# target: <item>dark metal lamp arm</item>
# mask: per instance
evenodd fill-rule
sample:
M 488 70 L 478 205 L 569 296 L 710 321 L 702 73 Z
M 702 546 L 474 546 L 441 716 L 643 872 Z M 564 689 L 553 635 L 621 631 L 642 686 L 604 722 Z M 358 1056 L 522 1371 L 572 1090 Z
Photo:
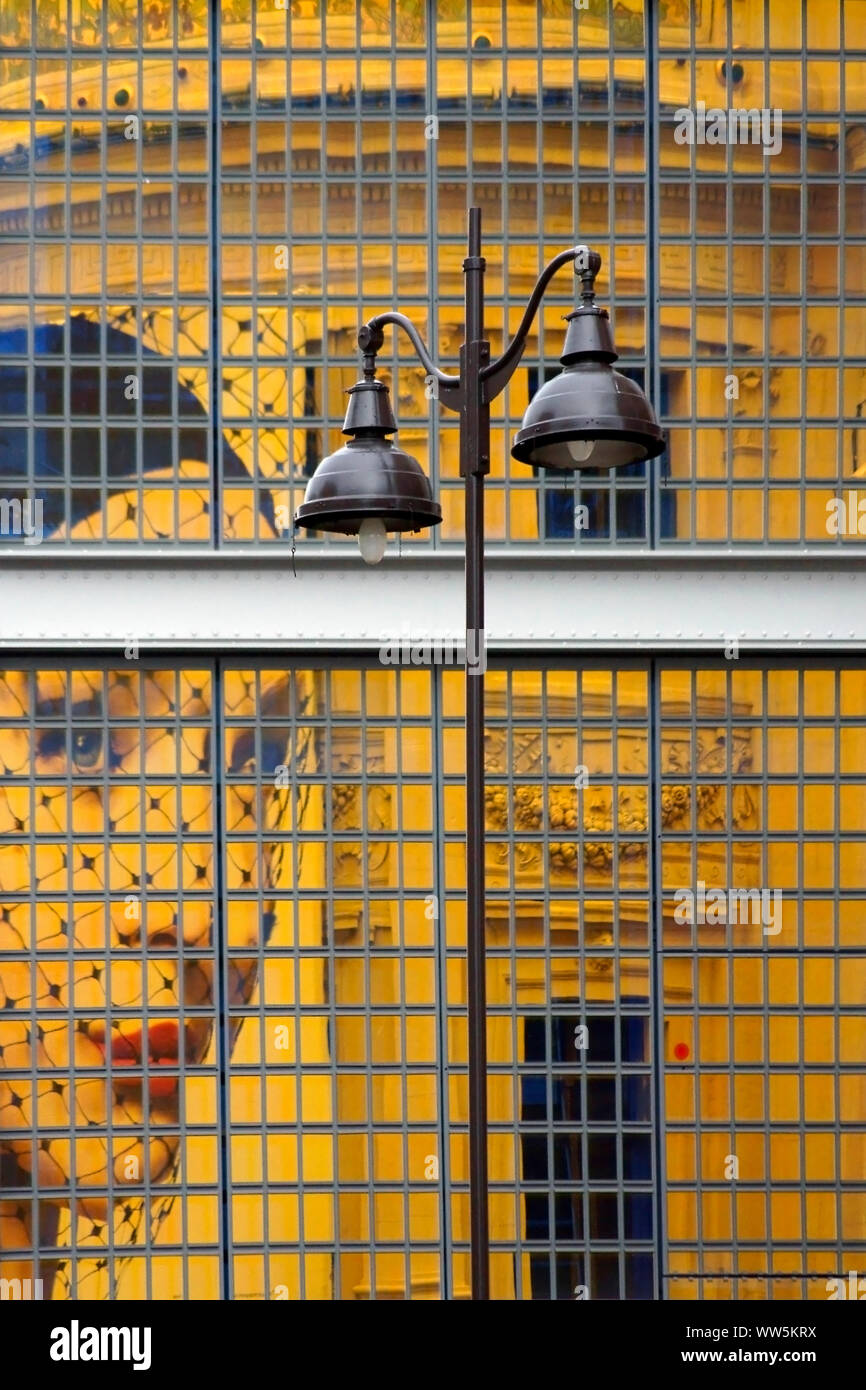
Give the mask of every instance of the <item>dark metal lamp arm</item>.
M 418 330 L 409 318 L 396 311 L 389 311 L 375 316 L 362 326 L 358 333 L 358 346 L 366 358 L 373 358 L 380 351 L 384 341 L 383 328 L 390 323 L 403 329 L 415 349 L 416 353 L 427 373 L 437 381 L 442 391 L 450 393 L 458 391 L 461 386 L 460 378 L 448 375 L 436 366 Z M 368 364 L 365 360 L 365 371 Z
M 485 400 L 489 403 L 496 399 L 507 384 L 517 367 L 523 354 L 530 329 L 537 313 L 550 280 L 565 265 L 580 258 L 586 264 L 600 266 L 600 258 L 585 245 L 578 245 L 560 253 L 547 264 L 541 273 L 532 292 L 520 324 L 514 336 L 500 357 L 482 369 L 481 376 L 484 386 Z M 575 273 L 585 275 L 586 271 L 576 268 Z M 597 266 L 592 273 L 597 273 Z

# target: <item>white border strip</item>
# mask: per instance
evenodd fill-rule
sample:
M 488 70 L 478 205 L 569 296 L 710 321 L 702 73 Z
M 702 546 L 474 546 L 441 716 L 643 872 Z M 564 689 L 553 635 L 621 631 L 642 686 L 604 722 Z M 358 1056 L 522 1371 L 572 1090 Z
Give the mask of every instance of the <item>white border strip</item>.
M 464 581 L 461 555 L 393 557 L 371 570 L 356 556 L 297 555 L 297 575 L 284 556 L 188 555 L 34 555 L 23 556 L 0 555 L 0 646 L 25 650 L 72 646 L 115 651 L 134 638 L 144 647 L 176 649 L 249 648 L 348 651 L 376 648 L 384 641 L 463 638 Z M 646 649 L 723 651 L 732 640 L 757 651 L 808 648 L 854 649 L 866 647 L 865 556 L 839 555 L 631 554 L 557 555 L 542 559 L 495 554 L 487 560 L 487 650 L 571 648 L 625 651 Z

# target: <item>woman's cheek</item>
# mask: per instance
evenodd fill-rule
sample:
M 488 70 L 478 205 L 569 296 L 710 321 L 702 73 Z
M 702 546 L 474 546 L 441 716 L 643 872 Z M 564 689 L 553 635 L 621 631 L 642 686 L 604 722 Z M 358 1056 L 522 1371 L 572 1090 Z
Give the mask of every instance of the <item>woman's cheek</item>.
M 37 863 L 32 866 L 28 847 L 20 844 L 0 844 L 0 892 L 5 894 L 14 893 L 26 894 L 31 891 L 34 869 L 38 872 L 40 861 L 38 853 L 33 856 Z M 47 873 L 53 873 L 60 861 L 55 854 L 49 869 L 48 861 L 43 857 L 41 864 Z
M 104 1125 L 108 1110 L 108 1082 L 104 1076 L 77 1081 L 74 1086 L 75 1100 L 75 1122 L 77 1126 Z
M 30 1128 L 32 1124 L 32 1107 L 30 1101 L 30 1081 L 11 1083 L 0 1081 L 0 1133 Z

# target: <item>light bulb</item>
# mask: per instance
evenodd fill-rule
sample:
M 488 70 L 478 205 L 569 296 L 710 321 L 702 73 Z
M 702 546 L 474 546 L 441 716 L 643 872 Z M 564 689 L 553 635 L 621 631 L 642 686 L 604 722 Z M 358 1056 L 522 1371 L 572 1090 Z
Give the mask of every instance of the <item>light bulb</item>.
M 591 439 L 579 439 L 581 440 L 567 441 L 567 448 L 570 455 L 575 463 L 582 463 L 587 461 L 592 454 L 595 446 L 595 441 Z
M 367 565 L 376 565 L 380 563 L 385 553 L 387 540 L 386 529 L 383 521 L 377 518 L 368 518 L 361 522 L 358 534 L 358 541 L 361 557 Z

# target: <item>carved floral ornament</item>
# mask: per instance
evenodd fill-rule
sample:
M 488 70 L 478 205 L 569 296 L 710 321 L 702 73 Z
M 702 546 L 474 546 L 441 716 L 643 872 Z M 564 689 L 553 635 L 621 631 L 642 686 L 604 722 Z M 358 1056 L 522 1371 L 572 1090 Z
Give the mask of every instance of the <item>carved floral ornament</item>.
M 630 783 L 614 789 L 608 782 L 595 782 L 591 774 L 588 785 L 563 784 L 520 783 L 510 792 L 507 786 L 490 781 L 485 789 L 486 825 L 492 831 L 564 833 L 575 838 L 548 841 L 547 856 L 552 869 L 569 870 L 577 864 L 580 853 L 586 866 L 605 871 L 613 865 L 615 829 L 618 836 L 616 852 L 621 860 L 646 856 L 646 843 L 629 837 L 645 835 L 648 828 L 648 786 Z M 757 828 L 757 806 L 750 785 L 737 782 L 729 789 L 725 780 L 663 783 L 660 810 L 662 828 L 672 831 L 722 832 Z M 694 743 L 694 775 L 726 778 L 730 756 L 732 774 L 748 774 L 752 769 L 751 732 L 747 729 L 728 730 L 724 726 L 698 729 Z M 514 764 L 517 775 L 540 771 L 542 741 L 537 732 L 522 731 L 514 737 Z M 692 775 L 692 739 L 677 738 L 663 743 L 662 773 Z M 489 777 L 505 771 L 505 739 L 498 730 L 486 738 L 486 763 Z M 526 846 L 517 848 L 518 857 L 525 852 L 538 859 L 538 847 Z M 548 769 L 559 776 L 564 768 Z M 577 837 L 580 829 L 583 837 L 582 846 Z
M 572 780 L 544 786 L 540 776 L 545 748 L 549 774 L 558 778 L 575 770 L 564 762 L 569 753 L 555 737 L 546 742 L 537 728 L 513 729 L 510 741 L 504 729 L 489 729 L 485 741 L 485 763 L 488 780 L 485 790 L 486 826 L 489 831 L 549 835 L 545 848 L 550 869 L 566 872 L 575 868 L 579 858 L 591 869 L 609 872 L 616 854 L 621 861 L 646 857 L 649 820 L 647 783 L 628 782 L 613 788 L 608 777 L 598 780 L 590 773 L 588 785 L 578 787 Z M 758 825 L 757 805 L 750 784 L 739 782 L 727 785 L 728 763 L 734 777 L 752 772 L 751 730 L 713 725 L 698 727 L 693 737 L 684 730 L 663 738 L 662 772 L 667 778 L 661 788 L 660 815 L 662 828 L 672 832 L 723 833 L 729 830 L 755 830 Z M 390 789 L 377 785 L 368 786 L 362 804 L 360 783 L 335 781 L 330 794 L 332 823 L 335 830 L 361 830 L 363 819 L 369 831 L 394 829 Z M 623 768 L 630 775 L 646 775 L 645 733 L 629 729 Z M 331 762 L 334 775 L 360 776 L 362 760 L 352 742 L 331 748 Z M 539 841 L 527 841 L 513 847 L 519 869 L 536 867 L 543 851 Z M 539 781 L 522 781 L 511 789 L 502 780 L 510 761 L 517 777 L 538 776 Z M 353 860 L 355 874 L 361 846 L 343 843 L 339 851 L 343 860 Z M 367 752 L 369 771 L 382 771 L 382 751 L 370 746 Z M 610 744 L 609 730 L 598 730 L 598 743 Z M 382 869 L 382 846 L 377 846 L 377 868 Z

